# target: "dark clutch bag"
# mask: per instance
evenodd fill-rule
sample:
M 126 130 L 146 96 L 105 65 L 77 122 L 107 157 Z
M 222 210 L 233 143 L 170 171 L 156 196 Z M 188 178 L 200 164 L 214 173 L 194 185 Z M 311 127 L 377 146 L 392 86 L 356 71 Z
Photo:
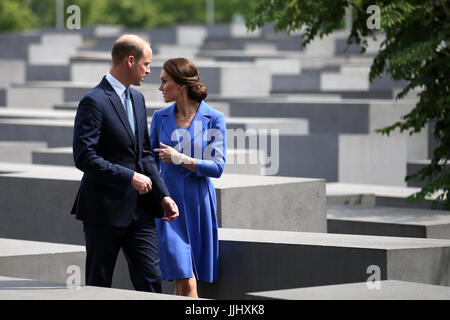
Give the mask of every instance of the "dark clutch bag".
M 161 201 L 158 200 L 153 190 L 151 190 L 151 191 L 143 195 L 138 196 L 140 200 L 139 201 L 144 211 L 149 213 L 155 218 L 160 218 L 164 217 L 164 213 L 163 209 L 161 205 Z

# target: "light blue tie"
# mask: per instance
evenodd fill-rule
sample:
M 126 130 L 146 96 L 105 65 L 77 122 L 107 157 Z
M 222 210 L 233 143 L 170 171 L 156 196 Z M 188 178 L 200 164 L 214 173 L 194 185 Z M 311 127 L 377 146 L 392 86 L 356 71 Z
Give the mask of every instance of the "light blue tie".
M 133 111 L 132 105 L 130 97 L 130 92 L 129 88 L 126 88 L 125 93 L 126 98 L 125 101 L 125 105 L 128 118 L 132 131 L 133 134 L 135 134 L 135 125 Z

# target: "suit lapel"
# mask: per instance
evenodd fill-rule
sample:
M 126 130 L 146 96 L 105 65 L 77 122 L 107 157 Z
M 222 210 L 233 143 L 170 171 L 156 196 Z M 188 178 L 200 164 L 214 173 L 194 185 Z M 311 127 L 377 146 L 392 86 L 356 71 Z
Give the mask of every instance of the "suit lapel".
M 119 97 L 115 91 L 106 79 L 105 77 L 104 77 L 102 82 L 104 90 L 109 97 L 109 99 L 115 110 L 121 122 L 125 128 L 130 138 L 134 145 L 136 145 L 136 139 L 134 134 L 132 134 L 132 130 L 128 120 L 128 117 L 125 111 L 125 109 Z

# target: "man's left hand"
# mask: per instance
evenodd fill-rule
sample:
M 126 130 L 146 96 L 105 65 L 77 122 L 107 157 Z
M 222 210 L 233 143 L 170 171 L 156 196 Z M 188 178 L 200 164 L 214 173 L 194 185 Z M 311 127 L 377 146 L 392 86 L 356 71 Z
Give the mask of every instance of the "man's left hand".
M 179 215 L 178 207 L 171 197 L 167 196 L 162 199 L 161 203 L 164 213 L 164 217 L 160 218 L 163 220 L 170 222 L 175 220 Z

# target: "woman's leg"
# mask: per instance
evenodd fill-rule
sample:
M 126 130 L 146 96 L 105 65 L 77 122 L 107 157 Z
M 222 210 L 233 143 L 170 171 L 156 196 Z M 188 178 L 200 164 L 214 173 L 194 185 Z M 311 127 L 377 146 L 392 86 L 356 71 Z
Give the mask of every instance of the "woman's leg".
M 195 273 L 193 273 L 193 277 L 190 278 L 180 279 L 175 280 L 175 289 L 174 294 L 177 295 L 192 297 L 198 298 L 197 287 L 197 282 L 195 277 Z

